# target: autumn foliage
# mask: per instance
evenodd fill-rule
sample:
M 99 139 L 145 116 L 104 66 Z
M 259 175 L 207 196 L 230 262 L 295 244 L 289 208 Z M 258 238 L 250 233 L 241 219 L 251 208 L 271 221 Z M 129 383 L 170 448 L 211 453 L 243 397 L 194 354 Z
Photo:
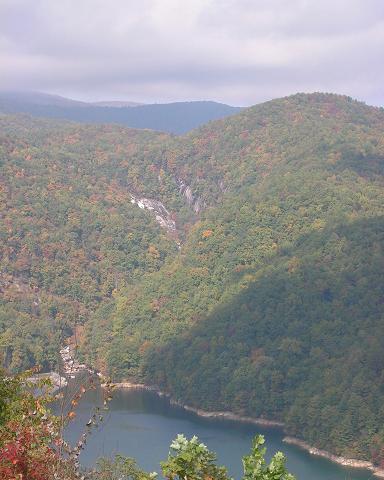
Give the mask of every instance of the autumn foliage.
M 60 460 L 57 452 L 46 443 L 47 440 L 52 440 L 52 433 L 46 425 L 34 426 L 30 425 L 26 426 L 11 421 L 6 427 L 15 432 L 14 438 L 7 441 L 0 449 L 0 478 L 12 480 L 46 480 L 53 477 Z
M 59 471 L 63 460 L 59 454 L 59 419 L 50 413 L 48 407 L 51 397 L 45 391 L 49 386 L 49 380 L 43 380 L 38 384 L 29 382 L 26 374 L 13 378 L 4 376 L 0 371 L 0 397 L 2 401 L 0 432 L 0 478 L 10 480 L 47 480 L 53 478 L 55 473 Z M 42 394 L 35 396 L 36 388 L 41 389 Z

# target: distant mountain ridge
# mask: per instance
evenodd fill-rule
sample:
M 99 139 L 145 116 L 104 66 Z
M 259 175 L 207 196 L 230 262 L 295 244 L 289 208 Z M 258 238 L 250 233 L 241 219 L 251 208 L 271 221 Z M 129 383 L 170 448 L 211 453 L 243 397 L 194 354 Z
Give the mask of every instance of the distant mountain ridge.
M 64 97 L 59 95 L 49 94 L 41 92 L 29 91 L 0 91 L 0 101 L 4 108 L 11 108 L 14 104 L 15 112 L 23 105 L 35 105 L 58 106 L 66 107 L 71 106 L 85 106 L 90 105 L 89 103 Z
M 36 117 L 63 119 L 84 123 L 99 124 L 110 123 L 117 124 L 133 128 L 157 130 L 177 134 L 185 133 L 210 121 L 223 118 L 239 112 L 242 107 L 235 107 L 211 101 L 176 102 L 165 104 L 139 104 L 135 102 L 111 101 L 88 103 L 74 100 L 59 96 L 33 92 L 0 92 L 0 112 L 7 113 L 26 113 Z
M 134 107 L 138 106 L 145 105 L 144 103 L 129 101 L 100 101 L 96 102 L 92 102 L 91 105 L 95 106 L 104 107 Z

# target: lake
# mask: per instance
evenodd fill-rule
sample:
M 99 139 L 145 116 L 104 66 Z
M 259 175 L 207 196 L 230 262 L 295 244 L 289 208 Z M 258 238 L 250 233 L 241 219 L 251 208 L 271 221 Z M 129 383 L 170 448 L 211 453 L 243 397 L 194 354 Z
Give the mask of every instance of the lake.
M 144 470 L 160 472 L 159 462 L 167 457 L 170 443 L 179 432 L 188 437 L 195 435 L 218 455 L 218 463 L 227 466 L 230 473 L 236 479 L 240 479 L 242 472 L 241 457 L 249 452 L 252 439 L 256 434 L 261 433 L 266 437 L 267 454 L 268 460 L 277 449 L 283 451 L 288 459 L 287 465 L 290 472 L 296 475 L 298 480 L 370 480 L 375 478 L 370 472 L 343 468 L 324 459 L 314 457 L 294 446 L 287 445 L 282 442 L 283 434 L 279 429 L 266 428 L 235 421 L 202 418 L 179 407 L 171 405 L 167 399 L 149 391 L 122 389 L 114 392 L 113 397 L 101 426 L 90 435 L 87 446 L 80 458 L 83 465 L 92 467 L 99 456 L 110 456 L 118 453 L 135 458 Z M 67 438 L 73 441 L 78 439 L 94 405 L 100 402 L 100 390 L 87 393 L 78 406 L 76 421 L 68 425 Z

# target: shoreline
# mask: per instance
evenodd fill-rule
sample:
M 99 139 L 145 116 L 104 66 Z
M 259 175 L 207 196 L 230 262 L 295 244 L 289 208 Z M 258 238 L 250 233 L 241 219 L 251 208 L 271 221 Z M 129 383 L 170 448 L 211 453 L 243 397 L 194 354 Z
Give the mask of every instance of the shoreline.
M 380 478 L 384 478 L 384 470 L 374 466 L 371 462 L 363 460 L 353 459 L 341 456 L 338 456 L 327 451 L 314 447 L 303 441 L 293 437 L 287 436 L 283 438 L 283 442 L 287 444 L 296 446 L 306 451 L 312 455 L 321 457 L 348 468 L 361 469 L 369 470 L 376 476 Z
M 238 415 L 232 412 L 224 411 L 208 411 L 189 406 L 172 399 L 171 395 L 162 391 L 157 387 L 138 383 L 124 382 L 119 383 L 114 383 L 115 388 L 145 390 L 153 392 L 160 396 L 164 396 L 168 398 L 171 405 L 177 406 L 204 418 L 216 418 L 237 421 L 267 427 L 284 428 L 284 423 L 277 421 Z M 367 470 L 371 471 L 374 475 L 380 478 L 384 478 L 384 470 L 374 466 L 371 462 L 367 461 L 338 456 L 327 451 L 316 448 L 301 440 L 290 436 L 284 436 L 283 442 L 290 445 L 293 445 L 306 451 L 313 456 L 318 456 L 345 467 L 349 468 Z
M 61 389 L 67 386 L 68 383 L 66 378 L 58 374 L 57 372 L 52 371 L 45 373 L 38 373 L 26 379 L 30 382 L 34 384 L 42 380 L 49 379 L 52 385 L 49 389 L 50 393 L 52 394 Z
M 243 416 L 227 411 L 208 411 L 190 406 L 182 403 L 182 402 L 172 399 L 171 395 L 162 391 L 156 387 L 143 384 L 126 382 L 114 383 L 115 388 L 144 390 L 151 391 L 161 396 L 167 397 L 169 400 L 171 405 L 177 406 L 187 411 L 195 414 L 201 417 L 208 418 L 216 418 L 241 422 L 254 424 L 259 426 L 280 428 L 284 428 L 284 423 L 277 421 L 260 418 L 256 418 L 247 416 Z

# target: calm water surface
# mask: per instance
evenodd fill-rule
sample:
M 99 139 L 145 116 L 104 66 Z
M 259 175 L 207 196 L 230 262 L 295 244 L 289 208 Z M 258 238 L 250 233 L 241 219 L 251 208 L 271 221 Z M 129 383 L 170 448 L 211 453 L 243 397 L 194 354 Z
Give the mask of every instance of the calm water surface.
M 170 443 L 179 432 L 189 437 L 195 435 L 218 455 L 218 462 L 227 466 L 231 475 L 240 480 L 242 474 L 241 457 L 249 451 L 252 439 L 258 432 L 266 437 L 267 454 L 268 458 L 277 450 L 283 451 L 288 458 L 287 464 L 290 472 L 294 473 L 298 480 L 372 480 L 376 478 L 368 472 L 340 467 L 325 460 L 314 457 L 296 447 L 282 443 L 283 434 L 279 430 L 261 428 L 257 426 L 233 421 L 201 418 L 178 407 L 170 405 L 168 400 L 151 392 L 138 390 L 120 390 L 114 392 L 114 397 L 110 404 L 103 423 L 89 438 L 88 445 L 80 457 L 83 464 L 92 467 L 98 457 L 113 455 L 117 453 L 136 458 L 142 469 L 160 472 L 159 462 L 167 457 Z M 88 394 L 79 405 L 77 420 L 69 426 L 68 439 L 74 441 L 78 439 L 95 403 L 100 402 L 100 392 L 95 391 Z

